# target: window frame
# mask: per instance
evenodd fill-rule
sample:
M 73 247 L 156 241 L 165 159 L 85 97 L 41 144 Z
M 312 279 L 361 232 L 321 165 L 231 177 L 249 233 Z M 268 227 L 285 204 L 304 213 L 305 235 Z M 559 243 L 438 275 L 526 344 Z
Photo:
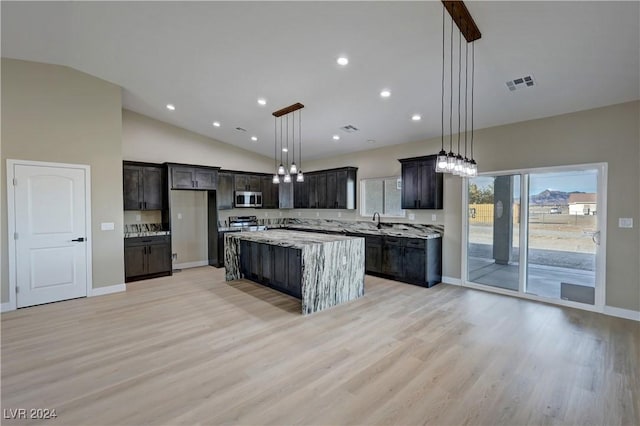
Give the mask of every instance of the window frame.
M 369 214 L 366 211 L 366 201 L 365 203 L 366 195 L 365 184 L 369 181 L 383 181 L 382 202 L 383 209 L 384 211 L 385 192 L 385 188 L 384 181 L 391 180 L 395 180 L 396 182 L 400 182 L 400 192 L 402 189 L 402 179 L 400 175 L 396 176 L 372 177 L 368 178 L 360 179 L 360 202 L 359 215 L 362 217 L 368 217 L 373 215 L 373 213 Z M 397 215 L 380 212 L 380 217 L 385 218 L 406 218 L 406 210 L 402 209 L 401 198 L 400 199 L 399 209 L 401 213 Z

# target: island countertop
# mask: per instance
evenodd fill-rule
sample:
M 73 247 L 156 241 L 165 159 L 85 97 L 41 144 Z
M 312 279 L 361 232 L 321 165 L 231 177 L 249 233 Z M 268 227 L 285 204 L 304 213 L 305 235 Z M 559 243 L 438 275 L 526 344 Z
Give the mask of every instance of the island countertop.
M 248 277 L 241 263 L 241 241 L 285 248 L 299 256 L 299 273 L 291 274 L 296 277 L 290 285 L 295 286 L 301 300 L 302 314 L 309 314 L 361 297 L 364 293 L 365 251 L 365 238 L 348 236 L 284 230 L 271 230 L 267 231 L 225 233 L 225 254 L 226 282 Z M 259 279 L 261 283 L 285 292 L 292 293 L 282 288 L 278 288 L 277 281 L 272 277 L 266 276 Z M 277 269 L 276 264 L 283 259 L 266 259 L 274 264 L 273 268 L 263 268 L 272 272 Z M 259 262 L 266 262 L 263 258 Z

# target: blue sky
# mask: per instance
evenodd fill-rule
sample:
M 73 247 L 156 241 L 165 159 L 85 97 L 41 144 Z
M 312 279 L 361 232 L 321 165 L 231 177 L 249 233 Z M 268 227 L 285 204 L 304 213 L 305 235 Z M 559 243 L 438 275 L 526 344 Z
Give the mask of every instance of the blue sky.
M 531 195 L 535 195 L 547 189 L 566 192 L 572 192 L 576 191 L 590 193 L 595 193 L 597 186 L 597 170 L 587 170 L 585 171 L 576 171 L 553 173 L 540 173 L 530 174 L 529 186 Z M 478 187 L 483 188 L 493 184 L 493 177 L 481 176 L 471 180 L 472 183 L 476 183 Z M 519 197 L 519 176 L 517 176 L 515 184 L 515 197 Z

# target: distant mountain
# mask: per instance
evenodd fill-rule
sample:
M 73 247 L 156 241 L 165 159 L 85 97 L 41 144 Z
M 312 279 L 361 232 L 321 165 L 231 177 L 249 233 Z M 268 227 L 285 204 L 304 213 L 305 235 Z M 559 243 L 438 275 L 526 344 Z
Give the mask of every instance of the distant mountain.
M 576 191 L 569 192 L 550 190 L 548 189 L 543 191 L 536 195 L 531 195 L 529 201 L 530 204 L 539 205 L 567 205 L 568 201 L 569 195 L 573 193 L 582 193 L 584 192 Z

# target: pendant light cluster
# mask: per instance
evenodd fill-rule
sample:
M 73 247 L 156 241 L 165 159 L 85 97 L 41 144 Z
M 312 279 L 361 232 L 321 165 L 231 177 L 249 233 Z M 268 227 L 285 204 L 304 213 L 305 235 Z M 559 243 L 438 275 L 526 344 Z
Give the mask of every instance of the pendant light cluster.
M 274 174 L 272 182 L 279 185 L 281 175 L 284 183 L 288 183 L 292 181 L 292 175 L 295 175 L 296 182 L 304 182 L 304 176 L 301 167 L 301 131 L 302 123 L 301 115 L 303 106 L 300 102 L 271 113 L 274 117 L 274 165 L 276 170 Z M 296 126 L 296 117 L 298 121 L 298 155 L 299 161 L 297 166 L 295 160 Z M 289 151 L 290 145 L 288 140 L 291 135 L 292 161 L 289 165 Z M 278 152 L 280 157 L 280 163 L 278 166 Z M 278 126 L 280 130 L 278 133 Z
M 443 173 L 449 173 L 463 177 L 472 177 L 477 175 L 477 165 L 473 155 L 474 134 L 473 130 L 475 51 L 475 40 L 479 39 L 481 35 L 466 7 L 462 1 L 443 1 L 442 24 L 442 81 L 441 104 L 441 150 L 437 155 L 436 172 Z M 450 29 L 449 80 L 449 153 L 444 150 L 445 139 L 445 91 L 446 87 L 445 68 L 445 9 L 449 12 L 451 19 Z M 454 21 L 458 27 L 457 78 L 457 148 L 456 153 L 453 152 L 454 144 L 453 127 L 454 119 Z M 465 50 L 464 65 L 465 69 L 464 84 L 464 101 L 462 94 L 462 39 L 463 35 L 465 39 Z M 464 121 L 464 151 L 461 146 L 463 119 Z M 471 67 L 471 86 L 469 89 L 469 62 Z M 468 131 L 469 117 L 468 103 L 470 102 L 470 131 Z M 471 61 L 469 61 L 469 48 L 471 42 Z M 464 108 L 464 119 L 461 117 Z

